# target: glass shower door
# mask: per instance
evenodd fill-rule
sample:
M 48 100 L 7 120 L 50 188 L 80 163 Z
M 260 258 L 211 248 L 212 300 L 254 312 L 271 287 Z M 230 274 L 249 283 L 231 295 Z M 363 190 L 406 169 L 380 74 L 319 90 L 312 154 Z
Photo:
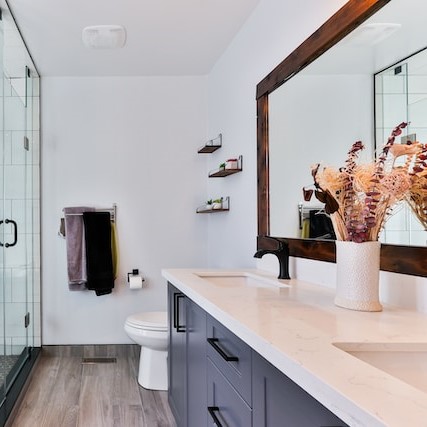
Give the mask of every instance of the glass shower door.
M 3 407 L 6 396 L 6 377 L 8 372 L 6 366 L 6 338 L 4 333 L 5 319 L 6 282 L 9 282 L 9 277 L 6 277 L 6 270 L 4 267 L 4 247 L 2 244 L 0 247 L 0 400 Z M 2 109 L 2 113 L 0 116 L 0 196 L 0 219 L 4 219 L 4 213 L 5 209 L 4 204 L 4 159 L 5 155 L 4 132 L 3 133 L 4 126 L 3 101 L 4 97 L 3 88 L 3 80 L 0 85 L 0 106 Z M 0 21 L 0 74 L 3 78 L 3 68 L 4 30 L 3 21 Z M 0 226 L 0 241 L 5 242 L 5 228 Z
M 0 426 L 4 424 L 13 407 L 15 401 L 40 352 L 41 341 L 40 320 L 40 235 L 39 182 L 40 176 L 39 77 L 35 66 L 27 50 L 11 13 L 3 3 L 0 12 L 0 113 Z
M 29 282 L 32 278 L 28 267 L 31 262 L 31 253 L 28 249 L 27 236 L 30 232 L 31 220 L 27 218 L 28 190 L 31 180 L 29 174 L 29 142 L 27 134 L 27 107 L 28 71 L 20 51 L 16 32 L 12 21 L 3 20 L 2 67 L 3 82 L 2 87 L 2 160 L 0 178 L 1 182 L 0 203 L 2 208 L 0 214 L 0 264 L 2 280 L 1 298 L 2 324 L 0 331 L 3 336 L 0 362 L 1 366 L 0 379 L 3 393 L 7 393 L 16 376 L 28 357 L 28 325 L 29 321 L 28 298 Z
M 19 368 L 19 365 L 25 362 L 26 356 L 25 350 L 28 345 L 27 327 L 29 322 L 27 316 L 28 310 L 27 303 L 28 297 L 27 293 L 29 276 L 27 246 L 26 242 L 28 222 L 26 217 L 27 211 L 27 177 L 28 173 L 26 123 L 26 106 L 25 97 L 26 79 L 25 75 L 11 77 L 5 76 L 4 81 L 4 144 L 5 150 L 9 155 L 4 157 L 4 168 L 3 179 L 4 183 L 3 216 L 3 248 L 3 263 L 6 274 L 5 279 L 5 340 L 6 349 L 4 362 L 6 373 L 6 389 L 13 379 L 13 368 Z M 24 67 L 23 73 L 27 72 Z

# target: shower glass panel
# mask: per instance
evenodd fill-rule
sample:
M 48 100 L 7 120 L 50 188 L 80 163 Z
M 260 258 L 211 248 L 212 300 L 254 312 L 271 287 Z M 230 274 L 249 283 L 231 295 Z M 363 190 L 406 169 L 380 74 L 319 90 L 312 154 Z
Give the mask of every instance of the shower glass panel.
M 6 270 L 4 267 L 4 248 L 3 244 L 0 248 L 0 334 L 1 338 L 0 357 L 0 374 L 1 394 L 0 398 L 3 403 L 5 401 L 6 393 L 6 387 L 5 380 L 7 373 L 5 360 L 6 356 L 6 338 L 4 333 L 5 317 L 6 282 L 10 282 L 9 277 L 6 277 Z M 0 131 L 0 151 L 1 155 L 0 160 L 0 219 L 4 218 L 4 163 L 5 152 L 4 135 L 4 125 L 3 102 L 4 98 L 3 87 L 3 81 L 0 85 L 1 95 L 1 100 L 0 104 L 1 108 L 0 123 L 1 124 Z M 3 63 L 4 37 L 4 28 L 3 21 L 0 21 L 0 62 L 2 74 L 3 75 L 4 64 Z M 0 241 L 5 243 L 5 229 L 2 225 L 0 228 Z
M 25 317 L 28 312 L 28 297 L 27 293 L 28 283 L 31 278 L 28 274 L 27 243 L 26 238 L 30 224 L 26 221 L 27 205 L 27 176 L 29 172 L 28 152 L 24 145 L 27 131 L 26 120 L 26 71 L 25 66 L 11 65 L 12 60 L 8 55 L 7 44 L 8 40 L 6 36 L 5 41 L 3 91 L 3 138 L 4 148 L 3 169 L 3 214 L 2 218 L 3 236 L 2 258 L 0 263 L 5 271 L 4 294 L 4 319 L 5 353 L 3 357 L 3 362 L 5 366 L 6 378 L 2 378 L 7 388 L 13 379 L 9 375 L 15 365 L 24 363 L 26 358 L 25 350 L 28 345 L 27 329 L 25 323 Z
M 2 9 L 0 24 L 0 68 L 2 79 L 0 86 L 0 395 L 0 426 L 4 424 L 28 372 L 35 360 L 36 350 L 40 345 L 40 281 L 39 170 L 39 78 L 9 9 Z

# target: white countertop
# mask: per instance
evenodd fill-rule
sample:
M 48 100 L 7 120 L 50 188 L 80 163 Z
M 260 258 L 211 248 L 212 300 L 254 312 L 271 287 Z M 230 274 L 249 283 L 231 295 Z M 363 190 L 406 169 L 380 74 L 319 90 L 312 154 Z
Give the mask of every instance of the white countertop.
M 417 388 L 339 349 L 334 343 L 380 343 L 379 348 L 402 344 L 404 350 L 407 345 L 417 345 L 427 351 L 427 315 L 386 306 L 382 312 L 374 313 L 359 312 L 336 307 L 334 303 L 334 290 L 297 280 L 285 280 L 279 281 L 290 286 L 285 288 L 267 287 L 238 287 L 216 286 L 198 275 L 202 273 L 229 274 L 230 270 L 164 269 L 162 275 L 191 299 L 324 405 L 351 426 L 412 426 L 427 426 L 427 384 L 423 389 Z M 274 280 L 274 276 L 260 270 L 243 270 L 248 272 Z

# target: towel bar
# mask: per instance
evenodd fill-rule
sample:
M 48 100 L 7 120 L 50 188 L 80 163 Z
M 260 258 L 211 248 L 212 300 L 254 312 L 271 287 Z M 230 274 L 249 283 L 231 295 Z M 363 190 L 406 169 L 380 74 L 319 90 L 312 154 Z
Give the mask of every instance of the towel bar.
M 111 216 L 111 221 L 115 223 L 116 221 L 117 208 L 117 204 L 114 203 L 112 207 L 110 208 L 97 208 L 96 207 L 95 212 L 109 212 Z M 65 214 L 65 216 L 81 216 L 84 214 L 82 213 L 67 213 L 69 214 Z

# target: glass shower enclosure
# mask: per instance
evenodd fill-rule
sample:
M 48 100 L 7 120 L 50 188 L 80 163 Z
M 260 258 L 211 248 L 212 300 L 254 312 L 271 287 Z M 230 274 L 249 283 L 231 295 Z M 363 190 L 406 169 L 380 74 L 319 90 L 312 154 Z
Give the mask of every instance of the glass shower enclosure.
M 3 7 L 1 11 L 0 30 L 0 67 L 3 77 L 0 86 L 0 406 L 0 425 L 4 424 L 35 360 L 41 345 L 40 328 L 40 240 L 39 171 L 40 167 L 39 154 L 40 131 L 39 126 L 39 76 L 9 9 Z

